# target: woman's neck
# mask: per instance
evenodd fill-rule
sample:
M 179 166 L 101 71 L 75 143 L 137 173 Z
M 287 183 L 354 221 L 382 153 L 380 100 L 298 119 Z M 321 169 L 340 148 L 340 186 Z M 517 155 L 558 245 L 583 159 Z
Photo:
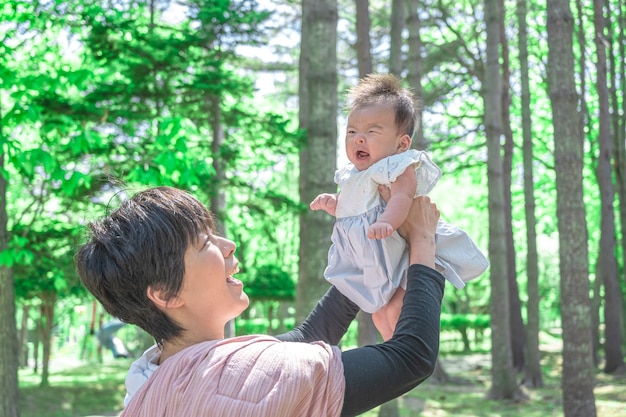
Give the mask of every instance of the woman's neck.
M 223 332 L 220 334 L 216 334 L 211 337 L 206 337 L 201 339 L 195 340 L 188 339 L 183 337 L 176 339 L 164 342 L 161 345 L 161 355 L 159 359 L 159 365 L 163 363 L 165 360 L 183 350 L 186 348 L 194 345 L 200 343 L 213 340 L 220 340 L 225 338 Z

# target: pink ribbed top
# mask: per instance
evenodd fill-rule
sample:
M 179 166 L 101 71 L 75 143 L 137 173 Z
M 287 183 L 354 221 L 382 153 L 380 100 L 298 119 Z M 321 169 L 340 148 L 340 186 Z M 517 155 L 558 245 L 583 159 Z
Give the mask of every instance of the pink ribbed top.
M 339 417 L 342 408 L 345 385 L 340 349 L 320 342 L 311 344 L 282 342 L 268 336 L 246 336 L 235 338 L 201 343 L 188 348 L 167 359 L 144 384 L 127 406 L 120 417 Z

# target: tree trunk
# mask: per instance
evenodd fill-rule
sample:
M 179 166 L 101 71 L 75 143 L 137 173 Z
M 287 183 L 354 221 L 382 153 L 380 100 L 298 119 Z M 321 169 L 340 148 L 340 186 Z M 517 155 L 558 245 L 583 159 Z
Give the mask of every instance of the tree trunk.
M 599 256 L 596 260 L 595 279 L 592 284 L 592 296 L 590 297 L 591 319 L 592 341 L 592 355 L 594 367 L 599 366 L 600 362 L 599 354 L 601 347 L 600 322 L 600 313 L 602 302 L 602 297 L 601 293 L 602 287 L 602 281 L 600 278 L 601 274 L 599 270 Z
M 590 300 L 591 312 L 592 344 L 592 355 L 594 366 L 599 365 L 599 352 L 601 348 L 600 309 L 602 302 L 602 282 L 596 265 L 595 278 L 592 283 L 593 291 L 593 295 Z M 575 24 L 577 25 L 576 34 L 577 45 L 580 51 L 578 55 L 578 64 L 579 68 L 587 68 L 587 44 L 585 36 L 585 15 L 584 6 L 582 0 L 575 0 L 576 11 Z M 579 99 L 581 111 L 581 116 L 579 120 L 582 132 L 591 131 L 596 128 L 591 126 L 591 117 L 588 110 L 587 101 L 587 78 L 584 73 L 575 73 L 578 77 L 577 82 L 579 86 Z M 597 165 L 597 158 L 595 154 L 591 152 L 592 165 Z M 591 149 L 595 149 L 596 143 L 589 137 L 589 145 Z
M 392 0 L 391 5 L 390 40 L 389 73 L 394 74 L 401 78 L 403 68 L 402 51 L 402 34 L 404 26 L 404 0 Z M 399 408 L 398 399 L 396 398 L 382 405 L 379 410 L 378 417 L 399 417 Z
M 492 344 L 491 350 L 492 356 L 492 385 L 487 397 L 495 399 L 512 399 L 517 396 L 518 390 L 512 364 L 510 329 L 510 317 L 509 284 L 507 278 L 507 248 L 504 208 L 505 204 L 503 174 L 500 139 L 502 134 L 501 106 L 501 80 L 499 58 L 499 23 L 498 0 L 485 0 L 484 6 L 487 32 L 487 60 L 482 88 L 484 96 L 485 110 L 484 120 L 487 139 L 488 166 L 489 245 L 491 290 L 490 301 Z
M 425 139 L 423 124 L 423 110 L 422 65 L 420 29 L 421 25 L 418 11 L 420 4 L 420 0 L 405 0 L 406 24 L 408 32 L 408 48 L 406 66 L 408 72 L 407 77 L 409 84 L 414 91 L 417 102 L 416 105 L 418 109 L 417 113 L 416 130 L 414 134 L 411 148 L 419 150 L 426 150 L 429 143 Z M 429 380 L 440 383 L 445 383 L 449 381 L 449 377 L 440 361 L 437 360 L 434 372 Z
M 28 366 L 28 323 L 30 306 L 26 302 L 22 306 L 22 318 L 21 325 L 19 330 L 18 345 L 19 367 L 23 368 Z
M 369 0 L 355 0 L 357 11 L 356 31 L 357 33 L 357 54 L 359 73 L 359 78 L 363 78 L 373 72 L 373 66 L 371 54 L 370 29 Z M 357 340 L 358 346 L 377 344 L 378 334 L 370 314 L 360 311 L 357 316 L 358 332 Z
M 438 359 L 436 362 L 434 371 L 429 380 L 433 383 L 441 384 L 445 384 L 450 383 L 451 379 L 449 375 L 445 370 L 442 365 L 440 360 Z
M 407 15 L 406 24 L 408 32 L 408 49 L 406 66 L 408 70 L 407 78 L 410 86 L 413 88 L 416 98 L 423 103 L 422 72 L 422 65 L 420 29 L 421 25 L 419 17 L 418 9 L 420 5 L 420 0 L 405 0 Z M 420 150 L 425 150 L 428 146 L 424 138 L 423 119 L 423 112 L 420 110 L 417 115 L 416 130 L 413 137 L 412 148 Z M 421 108 L 422 103 L 418 103 Z
M 206 102 L 207 111 L 210 115 L 210 123 L 212 130 L 212 140 L 211 144 L 212 158 L 212 166 L 215 172 L 215 177 L 207 187 L 210 192 L 210 208 L 215 217 L 216 228 L 221 236 L 227 236 L 224 220 L 226 203 L 224 186 L 226 177 L 224 168 L 225 164 L 221 150 L 225 138 L 223 126 L 221 122 L 221 101 L 219 96 L 210 96 Z M 230 320 L 225 324 L 224 331 L 225 338 L 236 336 L 234 320 Z M 244 259 L 241 258 L 242 264 L 245 265 Z M 241 257 L 241 253 L 237 256 Z
M 226 206 L 225 199 L 224 183 L 226 178 L 225 169 L 225 162 L 222 156 L 222 148 L 225 138 L 223 126 L 221 122 L 221 117 L 220 98 L 217 96 L 211 96 L 207 101 L 206 106 L 211 115 L 210 120 L 212 131 L 212 140 L 211 144 L 212 160 L 212 166 L 215 172 L 215 176 L 210 185 L 208 185 L 210 192 L 210 207 L 212 212 L 215 216 L 215 220 L 218 231 L 222 236 L 226 236 L 226 232 L 224 223 Z
M 39 354 L 41 342 L 41 320 L 37 319 L 35 321 L 35 328 L 33 344 L 33 365 L 32 370 L 35 374 L 39 372 Z M 94 336 L 89 336 L 92 337 Z
M 563 365 L 562 382 L 564 417 L 595 417 L 596 413 L 594 391 L 594 372 L 592 354 L 588 268 L 587 233 L 582 183 L 583 149 L 583 134 L 579 121 L 580 115 L 577 109 L 578 99 L 575 87 L 573 45 L 573 20 L 568 0 L 547 0 L 548 58 L 548 81 L 554 131 L 554 148 L 557 194 L 557 215 L 559 234 L 559 244 L 561 311 L 563 334 Z
M 402 34 L 404 27 L 404 7 L 405 0 L 392 0 L 391 5 L 390 37 L 389 72 L 401 78 L 403 68 L 402 51 Z
M 0 265 L 0 394 L 0 416 L 7 417 L 19 417 L 18 400 L 18 368 L 19 360 L 18 355 L 17 332 L 15 318 L 15 293 L 12 269 L 4 265 Z M 0 148 L 0 251 L 6 250 L 8 242 L 6 192 L 7 182 L 4 161 L 4 143 L 5 139 L 3 127 L 1 123 L 3 114 L 0 114 Z
M 508 42 L 505 33 L 504 10 L 504 0 L 499 0 L 499 22 L 502 59 L 502 79 L 501 104 L 502 124 L 504 139 L 503 179 L 505 206 L 505 232 L 507 243 L 507 276 L 509 284 L 509 300 L 511 341 L 513 368 L 519 372 L 523 371 L 524 363 L 525 331 L 521 311 L 521 304 L 517 282 L 516 259 L 513 231 L 512 200 L 511 189 L 514 145 L 513 134 L 511 127 L 510 114 L 511 97 L 510 92 L 510 76 Z
M 604 293 L 605 355 L 605 372 L 610 373 L 624 370 L 624 360 L 621 348 L 622 336 L 622 317 L 621 294 L 618 277 L 616 253 L 614 208 L 613 204 L 615 195 L 612 182 L 611 157 L 612 156 L 610 130 L 609 101 L 609 93 L 607 84 L 606 45 L 607 40 L 604 35 L 605 26 L 603 12 L 603 0 L 594 0 L 594 23 L 596 36 L 597 72 L 597 88 L 599 103 L 599 153 L 597 171 L 597 175 L 601 198 L 601 231 L 599 261 L 600 265 L 599 270 L 605 289 Z
M 517 13 L 519 32 L 518 44 L 519 50 L 521 85 L 522 91 L 521 95 L 523 142 L 524 188 L 527 252 L 526 257 L 527 283 L 527 317 L 525 355 L 523 383 L 528 387 L 539 387 L 544 386 L 540 364 L 539 337 L 539 304 L 540 298 L 538 282 L 539 278 L 536 227 L 534 184 L 533 168 L 534 158 L 533 147 L 530 90 L 529 82 L 528 65 L 527 28 L 526 18 L 527 12 L 525 0 L 517 0 Z
M 359 75 L 360 79 L 373 72 L 373 67 L 371 53 L 370 29 L 369 0 L 355 0 L 356 8 L 356 28 L 357 40 L 356 47 Z
M 622 114 L 623 101 L 626 96 L 626 83 L 622 81 L 626 79 L 626 66 L 620 64 L 626 60 L 626 11 L 623 4 L 618 3 L 616 13 L 617 27 L 608 33 L 617 33 L 617 42 L 620 47 L 608 49 L 611 55 L 610 64 L 612 79 L 611 85 L 612 91 L 612 113 L 614 130 L 613 139 L 613 161 L 619 205 L 619 214 L 621 230 L 617 231 L 620 237 L 622 273 L 622 286 L 626 284 L 626 251 L 626 121 Z M 626 302 L 622 302 L 622 317 L 626 317 Z M 626 320 L 623 320 L 622 333 L 626 334 Z M 609 19 L 614 15 L 610 9 L 607 15 Z M 614 56 L 614 49 L 618 49 L 617 56 Z M 622 97 L 621 104 L 618 95 Z M 618 94 L 618 85 L 621 89 Z
M 42 324 L 40 329 L 41 331 L 40 339 L 42 343 L 43 350 L 42 355 L 42 370 L 40 386 L 45 387 L 49 386 L 49 363 L 51 355 L 52 339 L 52 329 L 54 326 L 54 308 L 56 300 L 56 294 L 53 292 L 47 292 L 40 295 L 42 302 L 40 308 L 40 320 Z
M 306 130 L 306 143 L 300 153 L 300 201 L 307 205 L 317 195 L 323 192 L 335 192 L 336 186 L 333 180 L 336 167 L 337 131 L 337 70 L 336 37 L 338 14 L 336 0 L 302 0 L 302 26 L 300 68 L 300 113 L 300 127 Z M 313 212 L 307 209 L 300 216 L 299 280 L 297 286 L 296 319 L 298 323 L 302 322 L 329 286 L 323 277 L 334 219 L 323 211 Z
M 380 406 L 379 411 L 378 417 L 399 417 L 400 415 L 398 405 L 398 399 L 394 399 L 390 401 L 385 403 Z

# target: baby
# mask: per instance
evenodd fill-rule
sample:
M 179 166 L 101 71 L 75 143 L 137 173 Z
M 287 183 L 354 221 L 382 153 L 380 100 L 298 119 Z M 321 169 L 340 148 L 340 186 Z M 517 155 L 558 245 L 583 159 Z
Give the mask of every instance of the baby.
M 347 156 L 350 162 L 334 174 L 340 191 L 336 194 L 319 194 L 309 206 L 314 210 L 323 210 L 336 217 L 325 275 L 326 279 L 366 312 L 371 313 L 374 324 L 385 341 L 392 337 L 401 309 L 408 266 L 408 256 L 406 244 L 396 230 L 405 220 L 414 197 L 427 194 L 441 178 L 441 171 L 425 152 L 410 149 L 416 122 L 416 107 L 411 91 L 402 87 L 400 82 L 394 75 L 372 74 L 363 79 L 349 92 L 350 106 L 345 141 Z M 440 220 L 437 229 L 437 267 L 456 288 L 463 288 L 466 281 L 477 277 L 487 269 L 488 261 L 465 232 Z M 387 197 L 386 203 L 381 194 Z

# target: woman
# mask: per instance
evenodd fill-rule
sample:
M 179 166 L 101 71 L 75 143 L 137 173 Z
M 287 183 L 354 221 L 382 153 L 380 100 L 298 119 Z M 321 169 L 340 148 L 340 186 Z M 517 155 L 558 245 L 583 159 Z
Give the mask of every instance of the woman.
M 90 224 L 90 237 L 77 254 L 77 268 L 83 283 L 111 315 L 142 328 L 155 338 L 158 344 L 132 365 L 127 382 L 128 396 L 123 416 L 202 416 L 257 417 L 354 416 L 405 393 L 422 382 L 432 373 L 438 353 L 440 311 L 445 279 L 435 270 L 435 233 L 439 212 L 426 196 L 415 199 L 408 218 L 399 230 L 409 244 L 410 267 L 404 303 L 393 337 L 385 343 L 341 352 L 336 346 L 358 311 L 357 306 L 331 287 L 302 325 L 278 338 L 266 336 L 247 336 L 224 339 L 224 325 L 248 307 L 249 301 L 241 282 L 232 276 L 238 271 L 234 242 L 216 235 L 211 214 L 198 200 L 183 191 L 167 187 L 157 187 L 140 192 L 102 220 Z

